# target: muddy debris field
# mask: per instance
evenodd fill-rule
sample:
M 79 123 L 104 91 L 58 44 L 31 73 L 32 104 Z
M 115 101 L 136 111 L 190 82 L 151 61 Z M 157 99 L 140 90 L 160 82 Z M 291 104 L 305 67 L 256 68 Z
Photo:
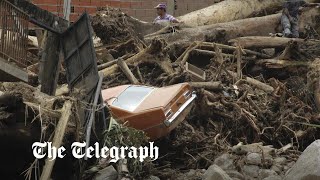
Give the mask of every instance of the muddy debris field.
M 242 19 L 237 19 L 195 27 L 187 23 L 162 27 L 133 18 L 118 10 L 108 7 L 99 9 L 96 14 L 90 16 L 97 59 L 97 68 L 103 76 L 102 89 L 131 84 L 163 87 L 186 82 L 190 84 L 197 96 L 190 113 L 168 136 L 154 141 L 160 150 L 159 160 L 140 162 L 129 159 L 123 171 L 123 162 L 110 163 L 102 159 L 94 159 L 86 162 L 72 158 L 68 149 L 66 158 L 56 161 L 52 173 L 52 179 L 98 179 L 109 173 L 111 179 L 124 178 L 139 179 L 257 179 L 283 179 L 302 153 L 311 143 L 320 138 L 319 126 L 320 122 L 320 43 L 318 31 L 320 14 L 318 9 L 307 9 L 301 16 L 301 26 L 310 28 L 302 28 L 300 39 L 279 37 L 274 32 L 280 25 L 277 16 L 280 11 L 278 6 L 259 12 L 255 12 Z M 82 92 L 68 92 L 65 63 L 61 64 L 56 95 L 50 96 L 39 92 L 38 74 L 39 70 L 37 66 L 40 51 L 34 49 L 39 45 L 29 38 L 29 51 L 30 65 L 28 69 L 30 80 L 29 84 L 18 82 L 1 82 L 0 89 L 2 93 L 0 97 L 0 142 L 9 146 L 0 150 L 1 154 L 6 154 L 0 167 L 9 179 L 13 177 L 23 179 L 39 177 L 46 160 L 35 160 L 32 156 L 31 144 L 36 141 L 52 141 L 57 133 L 57 127 L 64 127 L 58 122 L 65 116 L 69 116 L 67 127 L 60 133 L 64 134 L 61 144 L 68 148 L 73 141 L 83 142 L 85 138 L 85 129 L 81 126 L 78 107 L 87 107 L 82 101 L 74 98 L 74 94 Z M 125 126 L 105 133 L 100 129 L 94 129 L 95 138 L 101 138 L 106 145 L 145 145 L 148 141 L 142 132 Z M 259 23 L 266 23 L 266 30 L 256 31 L 255 27 L 245 26 L 255 19 Z M 189 65 L 200 70 L 201 75 L 190 72 Z M 127 71 L 119 67 L 120 61 L 128 66 Z M 111 118 L 111 113 L 107 112 L 106 120 Z M 23 174 L 18 177 L 14 174 L 18 171 Z M 104 122 L 94 122 L 102 126 Z M 8 148 L 18 152 L 9 152 Z M 273 31 L 267 33 L 269 27 Z M 233 26 L 241 27 L 236 30 Z

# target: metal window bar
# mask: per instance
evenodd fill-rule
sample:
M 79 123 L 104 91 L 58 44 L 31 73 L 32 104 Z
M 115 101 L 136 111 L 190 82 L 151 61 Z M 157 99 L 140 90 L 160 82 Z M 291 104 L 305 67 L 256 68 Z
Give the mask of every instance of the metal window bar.
M 29 16 L 7 1 L 5 0 L 0 0 L 0 57 L 10 62 L 14 61 L 18 67 L 24 68 L 28 66 L 27 59 L 28 32 Z

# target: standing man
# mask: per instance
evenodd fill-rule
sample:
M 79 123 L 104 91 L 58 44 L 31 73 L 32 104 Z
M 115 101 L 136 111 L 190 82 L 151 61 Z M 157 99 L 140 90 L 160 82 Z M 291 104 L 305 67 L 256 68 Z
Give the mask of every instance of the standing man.
M 287 0 L 284 2 L 283 9 L 283 10 L 281 18 L 281 22 L 283 29 L 283 34 L 286 38 L 287 37 L 293 38 L 291 37 L 298 38 L 299 36 L 299 23 L 298 25 L 299 17 L 299 13 L 300 7 L 304 7 L 308 6 L 310 7 L 319 5 L 316 3 L 308 3 L 303 0 Z
M 167 14 L 166 11 L 166 5 L 164 4 L 159 4 L 154 8 L 158 11 L 157 12 L 158 17 L 155 18 L 154 23 L 161 24 L 178 23 L 179 23 L 179 21 L 171 15 Z

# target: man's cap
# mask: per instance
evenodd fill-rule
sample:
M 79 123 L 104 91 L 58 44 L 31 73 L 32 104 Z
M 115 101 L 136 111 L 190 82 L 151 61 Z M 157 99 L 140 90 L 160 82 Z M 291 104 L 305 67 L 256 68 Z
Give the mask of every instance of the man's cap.
M 159 4 L 155 7 L 153 8 L 157 9 L 166 9 L 166 5 L 164 4 Z

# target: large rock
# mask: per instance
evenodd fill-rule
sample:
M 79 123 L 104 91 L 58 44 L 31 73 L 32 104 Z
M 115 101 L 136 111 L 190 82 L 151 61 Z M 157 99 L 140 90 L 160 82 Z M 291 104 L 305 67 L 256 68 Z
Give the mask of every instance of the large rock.
M 99 171 L 95 177 L 94 180 L 107 180 L 105 179 L 112 180 L 117 180 L 118 176 L 118 174 L 116 170 L 115 170 L 113 166 L 109 166 Z
M 244 165 L 242 169 L 244 174 L 252 178 L 257 178 L 259 176 L 259 172 L 260 168 L 258 166 L 254 165 Z
M 285 180 L 319 180 L 320 178 L 320 140 L 315 140 L 312 144 L 308 146 L 305 150 L 291 169 L 286 173 Z
M 211 165 L 204 174 L 203 176 L 203 180 L 232 180 L 228 174 L 218 166 L 214 164 L 215 165 Z
M 259 172 L 259 179 L 264 179 L 270 177 L 279 175 L 273 170 L 267 169 L 260 169 Z
M 235 180 L 236 179 L 241 180 L 245 180 L 245 179 L 244 175 L 243 175 L 237 171 L 235 170 L 227 170 L 226 172 L 231 178 Z
M 256 165 L 260 165 L 262 161 L 261 155 L 257 153 L 248 153 L 247 158 L 246 156 L 246 160 L 247 164 Z
M 234 156 L 230 154 L 222 154 L 222 155 L 218 157 L 214 160 L 214 164 L 218 165 L 218 166 L 224 170 L 230 170 L 235 169 L 234 160 Z

